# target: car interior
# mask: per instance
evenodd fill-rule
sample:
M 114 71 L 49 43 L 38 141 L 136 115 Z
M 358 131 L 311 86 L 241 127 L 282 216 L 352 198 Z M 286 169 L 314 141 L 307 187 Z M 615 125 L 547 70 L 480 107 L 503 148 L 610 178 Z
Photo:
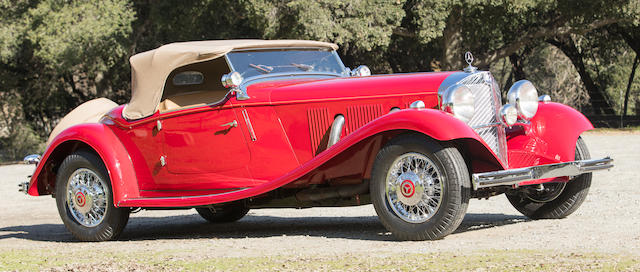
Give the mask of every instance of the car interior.
M 217 58 L 212 60 L 191 64 L 175 69 L 169 76 L 165 83 L 163 94 L 159 108 L 160 113 L 181 109 L 201 106 L 215 104 L 222 101 L 228 92 L 223 86 L 220 80 L 223 75 L 230 72 L 227 64 L 225 58 Z

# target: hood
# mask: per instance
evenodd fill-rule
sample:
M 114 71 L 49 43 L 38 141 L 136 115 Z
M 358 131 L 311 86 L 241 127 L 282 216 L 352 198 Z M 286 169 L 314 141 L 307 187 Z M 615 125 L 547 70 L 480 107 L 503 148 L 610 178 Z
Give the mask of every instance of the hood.
M 430 92 L 437 93 L 440 86 L 445 79 L 454 72 L 427 72 L 421 73 L 383 75 L 361 77 L 352 77 L 328 79 L 315 79 L 277 80 L 253 84 L 247 87 L 247 92 L 252 98 L 249 102 L 256 96 L 256 102 L 267 100 L 276 104 L 283 102 L 304 101 L 309 101 L 317 99 L 348 98 L 379 96 L 392 96 Z

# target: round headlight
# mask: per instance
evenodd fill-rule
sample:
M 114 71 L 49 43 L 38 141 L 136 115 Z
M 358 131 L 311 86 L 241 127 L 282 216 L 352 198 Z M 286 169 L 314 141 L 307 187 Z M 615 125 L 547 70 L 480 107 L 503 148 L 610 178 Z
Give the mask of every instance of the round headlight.
M 243 79 L 240 73 L 236 71 L 231 72 L 231 73 L 223 75 L 221 79 L 222 85 L 226 88 L 235 88 L 239 86 L 242 83 Z
M 475 112 L 474 100 L 474 96 L 471 90 L 467 86 L 463 85 L 453 85 L 445 90 L 443 98 L 443 110 L 453 114 L 457 118 L 465 122 L 469 122 L 473 116 Z
M 509 103 L 516 106 L 518 114 L 521 118 L 525 120 L 529 120 L 534 117 L 537 111 L 538 107 L 538 93 L 536 89 L 530 81 L 526 80 L 520 80 L 513 84 L 513 86 L 508 90 L 507 98 Z
M 518 112 L 516 108 L 510 104 L 506 104 L 501 108 L 500 113 L 502 120 L 503 123 L 509 126 L 510 126 L 516 123 L 518 118 Z

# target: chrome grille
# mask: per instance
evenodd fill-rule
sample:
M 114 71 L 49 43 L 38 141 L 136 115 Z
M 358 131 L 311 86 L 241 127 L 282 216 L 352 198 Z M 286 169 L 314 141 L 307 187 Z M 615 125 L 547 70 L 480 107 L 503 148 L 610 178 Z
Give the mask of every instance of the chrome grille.
M 458 84 L 463 84 L 469 87 L 473 91 L 475 102 L 475 113 L 468 125 L 474 129 L 506 166 L 508 164 L 507 159 L 506 137 L 504 127 L 500 125 L 499 116 L 499 111 L 502 104 L 500 91 L 497 84 L 489 72 L 477 72 L 470 75 L 459 81 Z

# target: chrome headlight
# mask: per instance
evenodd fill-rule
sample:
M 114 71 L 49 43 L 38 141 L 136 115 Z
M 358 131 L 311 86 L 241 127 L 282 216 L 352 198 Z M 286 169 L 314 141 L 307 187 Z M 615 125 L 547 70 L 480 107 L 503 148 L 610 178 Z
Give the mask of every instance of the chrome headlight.
M 514 105 L 508 104 L 506 104 L 501 108 L 500 112 L 501 120 L 505 125 L 510 126 L 511 126 L 517 122 L 518 116 L 518 112 Z
M 445 90 L 443 98 L 443 110 L 453 114 L 457 118 L 465 122 L 469 122 L 473 116 L 475 112 L 474 100 L 474 96 L 470 88 L 464 85 L 460 85 L 456 84 L 449 87 Z
M 534 117 L 537 111 L 538 107 L 538 93 L 536 89 L 530 81 L 526 80 L 520 80 L 513 84 L 513 85 L 509 90 L 507 96 L 508 102 L 516 107 L 518 112 L 519 117 L 525 120 L 529 120 Z

